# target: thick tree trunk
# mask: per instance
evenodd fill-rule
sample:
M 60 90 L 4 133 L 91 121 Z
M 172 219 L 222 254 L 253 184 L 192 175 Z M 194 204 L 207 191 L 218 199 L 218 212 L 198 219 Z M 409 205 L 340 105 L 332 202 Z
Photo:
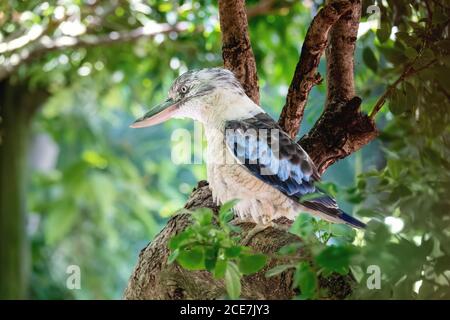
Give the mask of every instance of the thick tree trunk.
M 36 109 L 36 105 L 42 100 L 41 93 L 23 94 L 27 91 L 23 88 L 10 86 L 5 79 L 0 85 L 0 217 L 0 299 L 21 299 L 26 298 L 28 271 L 28 245 L 26 233 L 26 175 L 27 149 L 31 117 Z

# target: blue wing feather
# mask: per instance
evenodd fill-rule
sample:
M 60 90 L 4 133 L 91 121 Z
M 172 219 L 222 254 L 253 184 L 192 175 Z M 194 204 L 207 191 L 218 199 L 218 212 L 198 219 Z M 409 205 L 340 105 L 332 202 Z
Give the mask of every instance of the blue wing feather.
M 228 147 L 241 164 L 245 166 L 250 172 L 264 182 L 269 184 L 287 196 L 302 203 L 305 207 L 330 215 L 354 227 L 362 228 L 366 225 L 340 210 L 335 200 L 313 185 L 320 178 L 314 164 L 304 150 L 286 134 L 272 118 L 265 113 L 260 113 L 251 118 L 226 122 L 226 143 Z M 309 200 L 302 201 L 302 196 L 318 192 L 319 196 Z M 273 130 L 277 130 L 278 135 L 273 135 Z
M 226 124 L 226 142 L 228 146 L 237 159 L 251 172 L 256 176 L 265 182 L 270 184 L 285 194 L 298 200 L 305 195 L 316 191 L 313 182 L 319 178 L 317 171 L 314 165 L 306 152 L 283 132 L 276 122 L 275 122 L 266 114 L 262 113 L 252 118 L 236 121 L 228 121 Z M 274 136 L 272 130 L 277 130 L 278 136 Z M 268 136 L 263 136 L 259 133 L 264 131 Z

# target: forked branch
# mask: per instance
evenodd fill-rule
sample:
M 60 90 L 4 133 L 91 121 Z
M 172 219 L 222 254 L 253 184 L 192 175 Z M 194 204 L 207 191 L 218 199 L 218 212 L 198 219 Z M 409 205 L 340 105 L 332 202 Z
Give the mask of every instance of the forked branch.
M 285 104 L 280 115 L 279 123 L 284 130 L 294 139 L 300 127 L 309 94 L 314 85 L 319 83 L 323 80 L 317 70 L 322 55 L 327 45 L 328 34 L 331 28 L 339 19 L 343 15 L 350 11 L 353 5 L 348 1 L 342 2 L 334 2 L 322 8 L 314 18 L 307 32 L 302 48 L 299 60 L 297 64 L 293 78 L 289 88 Z
M 361 12 L 361 0 L 346 1 L 338 0 L 331 0 L 328 5 L 335 5 L 345 3 L 351 3 L 351 9 L 345 12 L 331 28 L 326 52 L 327 66 L 327 97 L 323 113 L 312 129 L 299 142 L 312 158 L 321 173 L 338 160 L 343 158 L 358 150 L 375 138 L 379 134 L 374 121 L 360 111 L 361 99 L 355 96 L 354 71 L 354 55 Z

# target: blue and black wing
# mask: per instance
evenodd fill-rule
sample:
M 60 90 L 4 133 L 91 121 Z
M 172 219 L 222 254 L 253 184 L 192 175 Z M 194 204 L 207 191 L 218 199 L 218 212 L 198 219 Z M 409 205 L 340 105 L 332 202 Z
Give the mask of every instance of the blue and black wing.
M 314 181 L 319 180 L 319 175 L 312 161 L 304 150 L 288 136 L 270 116 L 265 113 L 260 113 L 251 118 L 240 120 L 227 121 L 226 126 L 226 143 L 230 150 L 241 164 L 242 164 L 253 174 L 263 181 L 273 186 L 283 193 L 290 197 L 298 199 L 307 194 L 315 193 Z
M 340 210 L 335 200 L 318 189 L 313 183 L 321 178 L 314 164 L 304 149 L 287 135 L 275 121 L 267 113 L 260 113 L 250 118 L 227 121 L 225 127 L 226 144 L 238 162 L 245 166 L 252 174 L 275 188 L 287 196 L 299 202 L 304 206 L 313 210 L 319 211 L 357 227 L 363 227 L 363 224 Z M 302 201 L 303 196 L 317 194 L 307 200 Z

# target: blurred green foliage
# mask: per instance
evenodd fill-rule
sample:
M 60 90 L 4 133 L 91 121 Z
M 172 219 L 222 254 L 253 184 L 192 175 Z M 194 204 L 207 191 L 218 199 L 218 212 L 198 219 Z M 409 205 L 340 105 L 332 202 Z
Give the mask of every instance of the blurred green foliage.
M 32 244 L 31 298 L 120 298 L 139 252 L 164 224 L 168 216 L 182 206 L 196 181 L 206 177 L 203 165 L 174 165 L 170 160 L 170 134 L 175 127 L 193 128 L 188 121 L 172 121 L 158 127 L 144 130 L 130 130 L 127 125 L 152 105 L 162 100 L 172 80 L 188 69 L 221 65 L 221 46 L 216 1 L 113 0 L 11 1 L 0 2 L 0 43 L 39 27 L 51 36 L 68 36 L 74 32 L 105 35 L 118 30 L 129 30 L 154 23 L 187 22 L 188 30 L 114 45 L 68 48 L 51 52 L 30 63 L 22 64 L 11 76 L 9 81 L 48 91 L 51 97 L 33 122 L 33 135 L 48 135 L 58 148 L 57 163 L 49 169 L 31 171 L 28 192 L 29 234 Z M 388 1 L 379 2 L 381 13 L 380 28 L 371 27 L 369 14 L 364 14 L 355 57 L 355 77 L 358 94 L 363 98 L 363 109 L 369 112 L 388 86 L 405 74 L 403 80 L 389 92 L 387 106 L 376 116 L 382 135 L 362 150 L 330 168 L 323 179 L 335 182 L 328 190 L 336 190 L 338 201 L 346 211 L 355 212 L 361 217 L 386 222 L 388 227 L 374 221 L 365 235 L 337 226 L 330 226 L 301 215 L 292 228 L 293 232 L 306 239 L 315 253 L 313 263 L 279 267 L 269 272 L 268 277 L 291 267 L 296 268 L 295 285 L 300 288 L 300 298 L 318 298 L 317 279 L 319 272 L 353 272 L 359 284 L 355 298 L 448 298 L 450 278 L 449 157 L 449 94 L 448 87 L 450 70 L 448 28 L 449 6 L 442 1 Z M 250 18 L 250 32 L 259 72 L 263 107 L 276 118 L 281 110 L 307 28 L 322 1 L 294 2 L 286 9 Z M 324 85 L 313 88 L 300 135 L 306 132 L 320 115 L 326 94 Z M 368 290 L 365 284 L 368 265 L 379 265 L 382 272 L 382 290 Z M 82 290 L 68 290 L 65 285 L 67 265 L 80 265 Z M 231 284 L 227 293 L 233 297 L 238 295 L 237 282 L 242 272 L 237 261 L 232 261 L 224 276 Z M 62 28 L 60 14 L 71 16 L 71 23 Z M 1 64 L 11 61 L 12 55 L 0 54 Z M 363 13 L 373 2 L 364 0 Z M 319 72 L 326 74 L 323 60 Z M 257 5 L 257 0 L 248 2 L 248 6 Z M 293 248 L 284 248 L 287 255 Z

